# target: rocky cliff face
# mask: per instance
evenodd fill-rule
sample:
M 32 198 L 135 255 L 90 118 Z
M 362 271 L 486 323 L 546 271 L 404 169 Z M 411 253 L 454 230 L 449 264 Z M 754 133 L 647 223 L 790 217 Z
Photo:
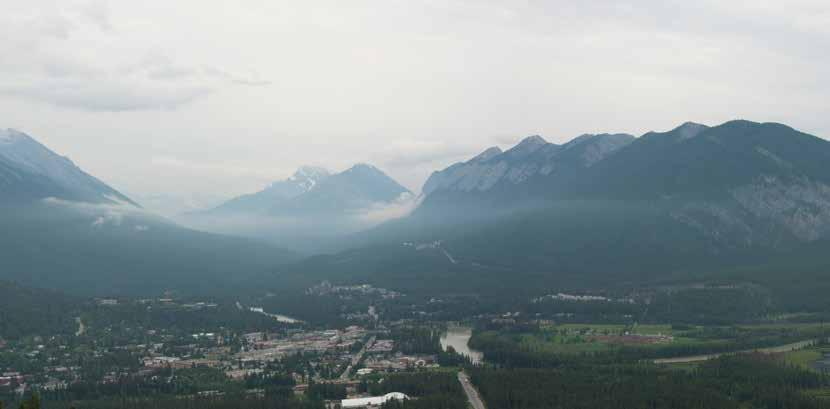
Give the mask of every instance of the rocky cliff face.
M 546 177 L 560 172 L 575 171 L 592 166 L 615 151 L 635 140 L 632 136 L 624 134 L 603 134 L 599 135 L 588 134 L 582 135 L 563 145 L 549 143 L 539 136 L 528 137 L 512 148 L 504 152 L 497 148 L 490 148 L 467 162 L 459 163 L 432 174 L 422 189 L 423 194 L 428 195 L 438 192 L 486 192 L 500 185 L 519 185 L 538 177 Z
M 745 246 L 760 245 L 771 247 L 781 247 L 793 239 L 800 242 L 811 242 L 830 237 L 830 186 L 804 177 L 787 180 L 774 176 L 762 176 L 752 183 L 729 190 L 729 200 L 692 202 L 672 211 L 671 215 L 674 219 L 699 231 L 713 240 L 720 242 L 731 242 Z
M 754 183 L 731 190 L 732 197 L 747 211 L 759 219 L 784 228 L 800 240 L 807 241 L 813 241 L 830 236 L 830 186 L 804 177 L 787 181 L 775 176 L 762 176 Z

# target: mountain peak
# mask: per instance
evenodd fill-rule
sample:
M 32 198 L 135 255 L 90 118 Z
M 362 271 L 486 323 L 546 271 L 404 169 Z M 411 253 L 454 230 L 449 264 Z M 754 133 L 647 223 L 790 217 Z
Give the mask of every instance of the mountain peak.
M 9 143 L 14 142 L 23 138 L 27 137 L 27 135 L 12 128 L 6 129 L 0 129 L 0 143 Z
M 51 151 L 31 136 L 25 133 L 12 128 L 0 129 L 0 146 L 4 146 L 7 154 L 19 149 L 43 151 Z M 54 155 L 68 161 L 70 160 L 66 157 L 55 154 Z
M 620 133 L 614 134 L 605 133 L 601 134 L 583 134 L 562 145 L 563 149 L 568 150 L 586 143 L 602 144 L 623 145 L 631 142 L 637 139 L 633 136 L 628 134 Z
M 366 163 L 357 163 L 343 173 L 353 172 L 372 173 L 379 173 L 383 174 L 383 172 L 379 169 L 373 165 Z
M 302 180 L 313 179 L 318 180 L 326 177 L 330 175 L 330 172 L 326 169 L 321 167 L 309 166 L 302 166 L 295 171 L 295 173 L 288 180 Z
M 531 154 L 544 146 L 548 145 L 548 142 L 539 135 L 533 135 L 523 139 L 521 142 L 506 152 L 514 157 L 519 156 L 519 157 Z
M 474 157 L 471 161 L 485 161 L 490 159 L 503 153 L 503 151 L 498 147 L 493 146 L 487 149 L 478 155 Z
M 673 130 L 672 132 L 679 133 L 681 140 L 693 138 L 709 128 L 708 126 L 701 124 L 693 122 L 686 122 L 681 125 Z
M 517 145 L 517 147 L 526 146 L 538 146 L 547 144 L 548 142 L 543 138 L 539 135 L 533 135 L 525 138 Z
M 311 166 L 302 166 L 290 177 L 288 178 L 287 182 L 292 182 L 300 186 L 302 191 L 308 191 L 317 185 L 317 183 L 330 176 L 330 172 L 324 168 Z M 284 182 L 276 182 L 270 187 L 273 188 L 281 189 L 285 187 L 277 186 Z
M 13 129 L 0 129 L 0 159 L 19 171 L 23 171 L 36 177 L 39 183 L 46 181 L 52 186 L 40 193 L 43 197 L 38 198 L 54 197 L 62 199 L 95 203 L 118 203 L 122 202 L 137 206 L 133 201 L 96 178 L 86 173 L 66 157 L 57 154 L 27 134 Z

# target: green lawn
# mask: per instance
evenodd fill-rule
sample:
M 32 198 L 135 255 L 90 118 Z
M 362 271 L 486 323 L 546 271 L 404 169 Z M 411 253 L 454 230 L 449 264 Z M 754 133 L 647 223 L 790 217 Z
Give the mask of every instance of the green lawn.
M 823 358 L 825 354 L 830 353 L 830 347 L 812 347 L 804 349 L 785 353 L 783 358 L 789 363 L 810 370 L 814 370 L 813 363 Z
M 671 325 L 667 324 L 631 325 L 609 324 L 570 323 L 566 324 L 544 326 L 540 333 L 527 333 L 514 338 L 524 350 L 532 352 L 574 354 L 606 351 L 624 347 L 610 340 L 598 340 L 593 337 L 621 335 L 628 333 L 634 335 L 655 335 L 660 334 L 674 337 L 671 342 L 634 344 L 629 345 L 658 350 L 670 346 L 714 346 L 733 342 L 737 339 L 769 339 L 771 343 L 777 342 L 772 338 L 782 337 L 781 333 L 789 334 L 790 339 L 796 341 L 805 340 L 823 333 L 828 327 L 821 323 L 780 323 L 709 327 L 694 326 L 683 330 L 673 330 Z M 823 355 L 820 351 L 804 350 L 789 353 L 786 358 L 794 364 L 809 369 L 812 363 Z M 790 342 L 782 338 L 780 345 Z
M 544 339 L 530 334 L 522 336 L 520 344 L 523 350 L 538 352 L 553 353 L 574 354 L 586 352 L 596 352 L 610 350 L 615 346 L 606 343 L 590 341 L 582 337 L 574 336 L 562 337 L 564 336 L 546 336 Z

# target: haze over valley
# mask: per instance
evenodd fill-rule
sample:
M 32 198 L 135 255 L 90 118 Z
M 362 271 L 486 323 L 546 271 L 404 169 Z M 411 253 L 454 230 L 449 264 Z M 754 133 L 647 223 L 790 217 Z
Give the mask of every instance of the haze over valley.
M 542 409 L 733 409 L 830 409 L 830 114 L 826 101 L 830 91 L 830 4 L 816 0 L 736 2 L 696 1 L 509 2 L 490 0 L 235 1 L 29 0 L 0 3 L 0 335 L 0 409 Z

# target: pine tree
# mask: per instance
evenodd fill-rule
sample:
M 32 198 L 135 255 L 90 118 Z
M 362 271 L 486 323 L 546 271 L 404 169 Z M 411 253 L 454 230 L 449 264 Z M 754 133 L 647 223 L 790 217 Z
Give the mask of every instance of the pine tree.
M 33 394 L 28 400 L 24 400 L 20 405 L 20 409 L 40 409 L 41 405 L 39 396 L 37 394 Z

